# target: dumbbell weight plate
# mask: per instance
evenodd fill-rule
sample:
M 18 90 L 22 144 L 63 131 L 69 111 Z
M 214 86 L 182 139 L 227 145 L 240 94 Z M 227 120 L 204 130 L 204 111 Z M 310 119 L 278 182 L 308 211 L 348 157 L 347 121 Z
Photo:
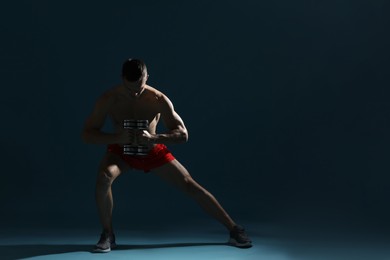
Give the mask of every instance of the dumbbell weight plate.
M 149 125 L 149 124 L 148 120 L 124 120 L 123 123 L 123 128 L 128 129 L 136 129 L 143 130 L 148 129 Z
M 123 154 L 128 155 L 147 155 L 149 151 L 149 148 L 146 146 L 140 146 L 128 145 L 124 145 L 123 148 Z

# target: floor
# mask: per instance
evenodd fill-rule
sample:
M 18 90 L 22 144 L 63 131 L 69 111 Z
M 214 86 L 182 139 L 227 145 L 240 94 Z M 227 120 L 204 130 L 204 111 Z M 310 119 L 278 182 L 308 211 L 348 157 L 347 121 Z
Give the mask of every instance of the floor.
M 226 245 L 227 237 L 226 231 L 221 227 L 209 224 L 189 227 L 188 226 L 152 228 L 141 227 L 130 230 L 122 229 L 116 230 L 118 248 L 109 253 L 99 254 L 90 253 L 94 244 L 98 240 L 99 234 L 96 229 L 53 229 L 13 228 L 3 229 L 0 235 L 0 260 L 23 259 L 135 259 L 140 260 L 147 259 L 192 260 L 199 259 L 204 260 L 213 259 L 260 260 L 287 260 L 291 259 L 304 260 L 340 259 L 345 260 L 351 259 L 356 260 L 362 259 L 379 260 L 390 259 L 390 250 L 388 239 L 384 237 L 376 236 L 371 232 L 340 231 L 339 227 L 307 228 L 303 229 L 293 225 L 281 225 L 260 223 L 247 223 L 246 228 L 252 239 L 254 246 L 249 249 L 240 249 Z

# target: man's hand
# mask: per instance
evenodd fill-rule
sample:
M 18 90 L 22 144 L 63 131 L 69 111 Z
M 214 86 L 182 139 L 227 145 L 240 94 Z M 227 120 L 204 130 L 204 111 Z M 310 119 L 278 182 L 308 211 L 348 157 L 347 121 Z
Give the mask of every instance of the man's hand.
M 151 134 L 146 130 L 138 130 L 138 132 L 136 138 L 137 141 L 139 145 L 150 145 L 154 143 L 154 136 Z
M 148 145 L 153 144 L 154 136 L 147 131 L 145 130 L 127 129 L 123 129 L 123 131 L 122 132 L 118 134 L 118 143 L 120 144 L 141 145 Z
M 136 134 L 136 130 L 124 129 L 116 136 L 118 137 L 117 142 L 117 143 L 122 144 L 132 144 L 137 145 Z

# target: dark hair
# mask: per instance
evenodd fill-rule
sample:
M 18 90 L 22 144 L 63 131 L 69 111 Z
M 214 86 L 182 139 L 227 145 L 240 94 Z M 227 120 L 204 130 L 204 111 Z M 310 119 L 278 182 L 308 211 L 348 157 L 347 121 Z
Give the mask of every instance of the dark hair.
M 123 64 L 122 69 L 122 77 L 123 77 L 127 80 L 132 82 L 137 81 L 148 72 L 145 64 L 142 60 L 138 59 L 131 59 L 131 58 L 126 60 Z

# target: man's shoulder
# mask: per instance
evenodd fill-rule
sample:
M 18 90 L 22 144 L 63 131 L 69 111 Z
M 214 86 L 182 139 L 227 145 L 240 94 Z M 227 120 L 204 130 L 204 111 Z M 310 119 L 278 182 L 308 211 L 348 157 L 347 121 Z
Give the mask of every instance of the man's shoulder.
M 165 98 L 166 98 L 165 94 L 163 93 L 159 90 L 149 85 L 147 85 L 147 88 L 151 97 L 157 101 L 161 101 Z
M 110 104 L 115 101 L 115 100 L 120 93 L 119 90 L 119 86 L 115 86 L 111 88 L 102 93 L 100 97 L 98 99 L 98 103 L 103 104 Z
M 168 97 L 167 95 L 166 95 L 162 92 L 152 87 L 148 86 L 148 88 L 153 95 L 154 96 L 152 96 L 155 101 L 155 103 L 160 111 L 165 111 L 173 109 L 173 105 L 171 101 Z

